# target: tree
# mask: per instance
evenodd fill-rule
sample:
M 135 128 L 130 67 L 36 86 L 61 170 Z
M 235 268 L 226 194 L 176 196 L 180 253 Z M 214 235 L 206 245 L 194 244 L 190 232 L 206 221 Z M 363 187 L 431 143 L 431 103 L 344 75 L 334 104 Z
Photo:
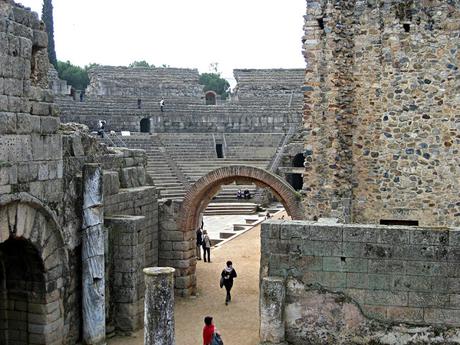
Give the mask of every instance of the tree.
M 204 86 L 203 89 L 204 92 L 211 90 L 215 92 L 220 95 L 222 99 L 225 99 L 229 96 L 227 91 L 230 85 L 226 79 L 222 78 L 220 72 L 217 73 L 206 73 L 200 74 L 199 83 Z
M 52 0 L 44 0 L 42 10 L 42 20 L 45 24 L 46 30 L 48 37 L 48 48 L 47 46 L 49 61 L 57 70 L 58 66 L 55 49 L 54 34 L 53 11 Z
M 57 65 L 57 69 L 60 79 L 66 80 L 68 84 L 72 86 L 78 90 L 85 90 L 89 83 L 89 79 L 87 71 L 88 68 L 97 65 L 92 63 L 84 68 L 71 64 L 70 61 L 64 62 L 58 61 Z
M 135 61 L 129 64 L 128 67 L 133 68 L 139 67 L 144 68 L 154 68 L 155 66 L 153 64 L 151 65 L 147 62 L 144 60 L 140 60 L 142 61 Z

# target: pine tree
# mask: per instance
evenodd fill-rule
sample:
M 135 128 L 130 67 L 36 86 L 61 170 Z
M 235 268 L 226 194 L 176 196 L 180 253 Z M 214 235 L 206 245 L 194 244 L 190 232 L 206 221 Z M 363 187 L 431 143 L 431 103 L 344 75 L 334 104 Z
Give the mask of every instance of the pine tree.
M 42 10 L 42 20 L 45 24 L 46 28 L 46 31 L 48 35 L 48 55 L 50 63 L 57 69 L 57 61 L 55 49 L 54 35 L 53 12 L 52 0 L 44 0 Z

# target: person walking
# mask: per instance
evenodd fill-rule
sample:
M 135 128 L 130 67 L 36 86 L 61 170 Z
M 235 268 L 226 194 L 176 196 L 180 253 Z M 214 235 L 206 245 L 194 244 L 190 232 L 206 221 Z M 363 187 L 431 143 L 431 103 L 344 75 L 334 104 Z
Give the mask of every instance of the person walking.
M 223 285 L 225 286 L 226 292 L 226 296 L 225 305 L 229 305 L 228 304 L 231 300 L 231 292 L 230 294 L 233 285 L 233 281 L 237 276 L 237 274 L 235 270 L 232 265 L 232 261 L 226 261 L 226 266 L 223 270 L 221 274 L 221 276 L 223 279 Z
M 204 262 L 211 262 L 210 257 L 210 255 L 211 241 L 207 233 L 207 230 L 203 230 L 203 239 L 202 243 L 203 251 Z M 208 260 L 206 260 L 206 256 L 207 256 Z
M 197 260 L 201 260 L 201 247 L 203 244 L 203 234 L 200 226 L 196 231 L 196 256 Z
M 216 338 L 217 343 L 223 344 L 221 340 L 220 334 L 213 323 L 213 319 L 211 316 L 207 316 L 203 319 L 205 324 L 203 328 L 203 345 L 209 345 L 213 344 L 213 338 L 215 337 L 215 333 L 217 336 L 217 340 Z
M 159 101 L 160 107 L 160 111 L 163 112 L 164 112 L 164 107 L 165 101 L 164 103 L 164 98 L 161 98 L 160 103 Z

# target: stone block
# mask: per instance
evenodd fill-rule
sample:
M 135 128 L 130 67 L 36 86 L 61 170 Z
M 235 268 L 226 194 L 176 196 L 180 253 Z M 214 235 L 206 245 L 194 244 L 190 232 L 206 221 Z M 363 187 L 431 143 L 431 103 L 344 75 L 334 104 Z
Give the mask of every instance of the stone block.
M 12 113 L 4 112 L 0 112 L 0 134 L 15 134 L 17 129 L 16 126 L 16 114 Z
M 348 225 L 344 225 L 343 230 L 343 242 L 351 242 L 378 243 L 378 231 L 374 227 L 356 226 Z
M 409 292 L 409 306 L 414 307 L 426 308 L 427 307 L 448 307 L 452 300 L 450 300 L 448 294 L 441 294 L 434 291 L 428 292 Z M 451 297 L 455 295 L 451 295 Z
M 40 117 L 40 133 L 43 134 L 52 134 L 57 132 L 60 123 L 59 118 L 47 116 L 42 116 L 44 117 Z
M 388 274 L 369 274 L 368 277 L 368 286 L 370 290 L 390 290 L 390 287 L 392 283 L 392 276 Z
M 392 275 L 392 282 L 390 288 L 393 291 L 431 291 L 432 288 L 431 279 L 427 279 L 426 277 L 421 276 L 399 275 Z
M 303 241 L 301 248 L 302 255 L 317 256 L 342 256 L 343 253 L 342 248 L 342 242 L 334 242 L 312 241 Z
M 407 261 L 405 265 L 406 265 L 406 269 L 408 274 L 412 275 L 431 276 L 460 276 L 460 268 L 456 269 L 457 265 L 453 264 L 449 264 L 445 262 L 416 261 Z M 454 272 L 459 271 L 456 273 Z
M 391 306 L 408 306 L 408 292 L 397 292 L 381 290 L 370 290 L 366 292 L 365 303 L 370 305 Z
M 39 48 L 46 48 L 48 44 L 48 38 L 46 32 L 39 30 L 33 30 L 33 45 Z
M 4 94 L 8 96 L 12 96 L 21 97 L 23 94 L 23 83 L 22 79 L 5 78 L 4 80 L 3 78 L 3 94 Z
M 338 257 L 323 257 L 323 271 L 348 272 L 367 272 L 367 259 L 354 258 Z
M 120 188 L 120 184 L 118 174 L 118 172 L 114 171 L 110 171 L 104 170 L 103 173 L 103 178 L 104 196 L 116 194 L 118 193 Z
M 405 307 L 393 307 L 391 306 L 387 308 L 387 316 L 390 320 L 398 322 L 423 322 L 423 308 Z
M 367 289 L 368 287 L 368 275 L 364 273 L 347 273 L 346 276 L 346 285 L 347 289 L 351 288 L 352 289 Z
M 402 275 L 406 273 L 406 264 L 404 261 L 396 260 L 384 260 L 370 259 L 368 262 L 368 273 L 380 273 L 387 274 L 385 273 L 394 274 L 400 274 Z
M 453 247 L 460 247 L 460 228 L 454 228 L 449 230 L 449 245 Z
M 460 327 L 460 314 L 459 310 L 455 309 L 428 308 L 426 308 L 424 312 L 424 320 L 426 323 L 447 326 L 451 326 Z
M 449 245 L 449 230 L 429 229 L 416 229 L 413 231 L 411 231 L 411 236 L 410 240 L 412 244 L 421 245 Z
M 317 223 L 309 226 L 305 226 L 302 234 L 302 238 L 304 239 L 320 241 L 342 241 L 342 225 L 322 225 Z
M 384 229 L 379 229 L 378 234 L 378 243 L 382 243 L 395 245 L 408 244 L 410 243 L 410 235 L 412 231 L 410 230 L 402 229 L 386 228 L 382 228 Z

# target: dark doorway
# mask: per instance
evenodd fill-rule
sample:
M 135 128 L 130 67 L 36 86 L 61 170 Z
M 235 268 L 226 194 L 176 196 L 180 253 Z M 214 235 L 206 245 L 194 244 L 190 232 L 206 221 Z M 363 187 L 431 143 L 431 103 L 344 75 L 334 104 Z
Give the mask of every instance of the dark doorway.
M 296 155 L 295 155 L 292 162 L 292 166 L 295 167 L 304 167 L 304 164 L 305 158 L 303 154 L 304 153 L 300 153 Z
M 223 152 L 223 148 L 222 144 L 216 144 L 216 150 L 217 158 L 224 158 Z
M 303 179 L 302 174 L 294 173 L 290 173 L 292 174 L 286 174 L 286 181 L 297 191 L 301 190 L 303 186 Z
M 415 220 L 406 220 L 388 219 L 381 219 L 380 222 L 381 225 L 394 225 L 413 226 L 418 226 L 419 224 L 419 222 Z
M 24 344 L 29 344 L 28 339 L 35 337 L 42 337 L 40 330 L 47 321 L 46 308 L 46 293 L 43 264 L 36 249 L 29 241 L 22 239 L 13 239 L 11 238 L 0 245 L 0 344 L 7 344 L 19 343 Z
M 140 132 L 143 133 L 150 133 L 150 119 L 148 118 L 143 118 L 140 122 Z
M 208 91 L 205 96 L 206 101 L 206 105 L 216 105 L 216 93 L 212 91 Z

